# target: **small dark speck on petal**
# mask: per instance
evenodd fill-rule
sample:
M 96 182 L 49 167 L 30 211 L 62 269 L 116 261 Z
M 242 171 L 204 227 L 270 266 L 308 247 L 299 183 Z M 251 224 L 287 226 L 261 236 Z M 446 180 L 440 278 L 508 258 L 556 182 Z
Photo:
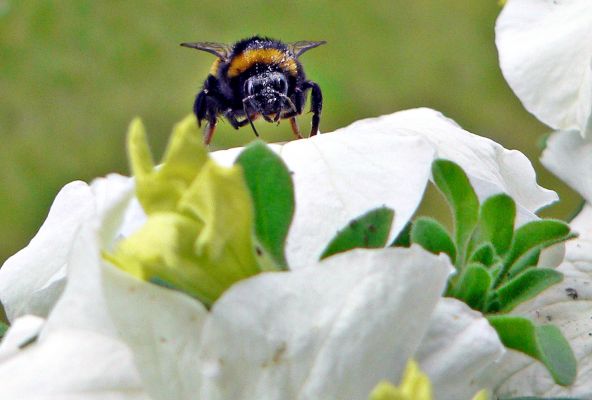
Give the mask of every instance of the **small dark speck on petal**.
M 565 290 L 567 294 L 567 296 L 573 300 L 577 300 L 578 298 L 578 294 L 576 290 L 577 289 L 571 288 L 566 288 Z

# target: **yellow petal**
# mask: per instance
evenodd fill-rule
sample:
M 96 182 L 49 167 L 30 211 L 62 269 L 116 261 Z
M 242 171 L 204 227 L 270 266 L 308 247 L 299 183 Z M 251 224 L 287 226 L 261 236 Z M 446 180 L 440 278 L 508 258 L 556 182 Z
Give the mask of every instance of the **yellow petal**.
M 240 166 L 234 166 L 230 168 L 222 167 L 210 160 L 205 165 L 190 187 L 186 192 L 180 202 L 180 211 L 189 213 L 203 222 L 204 226 L 195 243 L 195 254 L 212 266 L 212 273 L 217 274 L 216 265 L 224 267 L 224 275 L 229 273 L 234 276 L 246 277 L 259 272 L 256 259 L 253 238 L 254 214 L 252 202 Z
M 472 399 L 473 400 L 488 400 L 489 398 L 488 391 L 484 389 L 484 390 L 479 391 Z
M 202 142 L 194 117 L 189 116 L 175 126 L 165 153 L 163 164 L 160 168 L 155 168 L 147 141 L 144 127 L 139 119 L 133 121 L 128 132 L 128 151 L 133 174 L 136 179 L 136 192 L 139 200 L 147 214 L 158 212 L 175 210 L 178 202 L 184 192 L 193 181 L 207 160 L 207 152 Z
M 400 385 L 398 387 L 386 382 L 380 382 L 370 395 L 370 400 L 432 400 L 432 389 L 429 377 L 420 370 L 418 364 L 413 360 L 409 360 Z
M 141 279 L 173 287 L 201 300 L 204 304 L 210 306 L 231 284 L 261 272 L 255 252 L 254 235 L 254 212 L 251 197 L 240 166 L 228 168 L 217 165 L 208 155 L 196 126 L 195 119 L 192 115 L 176 125 L 166 150 L 162 165 L 158 168 L 154 167 L 144 128 L 139 119 L 132 122 L 128 137 L 129 155 L 136 182 L 136 194 L 148 217 L 147 222 L 136 232 L 119 243 L 114 253 L 104 256 L 116 266 Z

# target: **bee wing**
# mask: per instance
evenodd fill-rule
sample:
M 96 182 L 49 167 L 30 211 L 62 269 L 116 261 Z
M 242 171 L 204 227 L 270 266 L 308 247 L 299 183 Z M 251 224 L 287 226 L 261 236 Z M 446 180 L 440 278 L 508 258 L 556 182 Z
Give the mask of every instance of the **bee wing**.
M 317 47 L 321 45 L 326 44 L 326 41 L 296 41 L 298 42 L 289 43 L 287 44 L 289 49 L 291 50 L 296 57 L 313 48 Z
M 232 49 L 230 45 L 220 43 L 212 42 L 186 42 L 180 44 L 181 46 L 191 48 L 208 52 L 215 55 L 223 60 L 227 60 L 230 56 Z

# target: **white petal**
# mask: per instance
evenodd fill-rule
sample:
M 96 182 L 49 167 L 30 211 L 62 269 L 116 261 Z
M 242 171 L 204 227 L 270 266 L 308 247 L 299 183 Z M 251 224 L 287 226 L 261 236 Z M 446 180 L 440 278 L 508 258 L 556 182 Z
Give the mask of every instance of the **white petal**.
M 549 374 L 541 364 L 516 353 L 512 351 L 503 362 L 514 368 L 506 367 L 508 373 L 514 372 L 499 388 L 498 393 L 505 396 L 567 396 L 584 399 L 592 398 L 592 263 L 578 263 L 566 262 L 557 269 L 565 275 L 563 282 L 553 286 L 530 302 L 520 305 L 515 312 L 527 316 L 538 324 L 553 324 L 559 327 L 570 343 L 578 362 L 578 373 L 576 381 L 572 386 L 565 388 L 554 384 Z
M 450 298 L 442 298 L 439 302 L 432 317 L 430 326 L 414 358 L 418 361 L 422 369 L 431 379 L 436 399 L 469 399 L 478 391 L 484 388 L 475 384 L 475 378 L 487 367 L 497 360 L 504 354 L 505 350 L 495 331 L 481 313 L 472 310 L 464 303 L 458 300 Z
M 68 281 L 64 292 L 50 314 L 44 334 L 53 330 L 58 330 L 66 328 L 92 331 L 115 337 L 117 330 L 107 309 L 103 292 L 102 273 L 103 264 L 101 252 L 106 250 L 112 242 L 124 220 L 126 208 L 130 202 L 132 190 L 129 179 L 115 175 L 111 175 L 106 178 L 102 178 L 93 182 L 92 187 L 94 196 L 93 201 L 96 206 L 96 212 L 86 223 L 82 225 L 73 240 L 72 248 L 67 261 L 68 269 Z
M 507 150 L 495 142 L 463 130 L 453 121 L 431 109 L 415 109 L 371 119 L 361 120 L 343 129 L 304 140 L 293 141 L 281 146 L 273 146 L 274 151 L 278 151 L 293 173 L 297 205 L 295 217 L 289 233 L 286 250 L 289 265 L 295 269 L 313 264 L 336 233 L 354 218 L 374 208 L 385 206 L 395 209 L 395 222 L 390 234 L 390 240 L 403 228 L 415 211 L 423 195 L 434 157 L 446 158 L 456 162 L 465 170 L 481 199 L 500 192 L 506 192 L 517 201 L 521 222 L 532 219 L 534 211 L 557 200 L 556 194 L 537 185 L 534 170 L 528 159 L 520 152 Z M 240 148 L 214 153 L 216 160 L 229 165 L 239 153 Z
M 316 136 L 310 139 L 290 142 L 282 148 L 281 155 L 293 173 L 296 202 L 296 210 L 286 245 L 288 264 L 294 269 L 314 264 L 335 234 L 353 219 L 372 209 L 385 206 L 395 210 L 395 219 L 389 239 L 393 239 L 402 229 L 415 211 L 421 200 L 428 181 L 434 150 L 423 138 L 402 135 L 395 124 L 383 124 L 378 120 L 366 120 L 331 133 Z
M 202 398 L 213 399 L 302 400 L 311 399 L 364 399 L 380 379 L 398 380 L 408 358 L 415 350 L 428 325 L 430 316 L 440 296 L 451 268 L 447 258 L 434 256 L 417 247 L 409 249 L 359 250 L 334 256 L 315 266 L 285 273 L 266 273 L 236 284 L 218 300 L 204 329 L 203 346 L 206 365 Z
M 44 319 L 33 315 L 26 315 L 16 319 L 12 324 L 8 330 L 0 343 L 0 362 L 10 355 L 19 350 L 19 346 L 35 338 L 40 332 L 45 321 Z
M 527 109 L 543 122 L 556 129 L 577 130 L 584 136 L 592 131 L 592 3 L 588 0 L 509 0 L 503 10 L 496 24 L 496 40 L 502 72 L 511 87 Z
M 95 220 L 97 229 L 100 235 L 103 250 L 110 250 L 116 238 L 120 235 L 120 231 L 123 229 L 129 230 L 129 228 L 122 228 L 124 221 L 129 225 L 138 226 L 145 222 L 145 214 L 136 208 L 139 207 L 137 199 L 133 198 L 135 207 L 130 211 L 128 211 L 134 192 L 134 180 L 128 177 L 116 174 L 109 174 L 108 176 L 95 179 L 91 184 L 91 188 L 95 202 L 96 212 Z
M 94 204 L 91 192 L 87 184 L 77 181 L 68 184 L 61 189 L 53 203 L 47 218 L 37 234 L 26 247 L 7 260 L 0 270 L 0 299 L 5 309 L 9 320 L 13 320 L 21 315 L 30 314 L 41 316 L 46 316 L 53 305 L 62 292 L 65 282 L 65 274 L 67 258 L 71 248 L 73 239 L 82 223 L 94 213 Z
M 198 301 L 178 292 L 139 280 L 105 263 L 103 270 L 105 295 L 111 316 L 122 339 L 126 342 L 133 352 L 136 365 L 144 383 L 147 392 L 155 399 L 191 400 L 196 398 L 201 382 L 200 370 L 201 364 L 198 358 L 203 323 L 208 314 L 204 307 Z
M 366 120 L 373 122 L 367 129 L 386 129 L 390 126 L 396 126 L 399 133 L 422 137 L 430 141 L 436 150 L 438 157 L 454 161 L 461 166 L 468 176 L 480 199 L 482 200 L 494 194 L 504 192 L 511 196 L 516 202 L 523 214 L 531 213 L 558 200 L 558 196 L 555 192 L 540 187 L 536 182 L 536 176 L 533 166 L 525 155 L 516 150 L 508 150 L 490 139 L 473 134 L 463 129 L 452 120 L 431 109 L 416 109 L 383 116 L 374 120 Z M 365 123 L 365 121 L 357 121 L 352 127 Z
M 395 210 L 395 219 L 390 235 L 391 240 L 399 233 L 414 213 L 422 198 L 430 173 L 430 168 L 435 152 L 424 139 L 398 134 L 396 126 L 390 126 L 383 132 L 371 129 L 367 132 L 351 126 L 331 133 L 314 136 L 309 139 L 290 142 L 284 145 L 271 145 L 272 149 L 279 153 L 291 171 L 295 188 L 296 210 L 286 245 L 287 260 L 292 270 L 314 264 L 335 234 L 353 219 L 372 209 L 385 206 Z M 226 165 L 236 158 L 242 149 L 231 149 L 213 153 L 215 160 Z
M 592 202 L 592 136 L 583 139 L 577 131 L 560 131 L 555 133 L 548 139 L 546 147 L 542 155 L 541 162 L 544 166 L 575 190 L 581 194 L 588 202 Z
M 577 239 L 569 241 L 566 245 L 567 249 L 566 259 L 578 265 L 583 264 L 592 264 L 592 206 L 587 203 L 579 214 L 571 221 L 570 225 L 571 229 L 579 235 Z
M 71 330 L 58 330 L 42 340 L 29 344 L 7 358 L 0 360 L 0 383 L 2 399 L 35 400 L 148 400 L 141 387 L 141 383 L 133 365 L 129 350 L 118 341 L 92 332 Z

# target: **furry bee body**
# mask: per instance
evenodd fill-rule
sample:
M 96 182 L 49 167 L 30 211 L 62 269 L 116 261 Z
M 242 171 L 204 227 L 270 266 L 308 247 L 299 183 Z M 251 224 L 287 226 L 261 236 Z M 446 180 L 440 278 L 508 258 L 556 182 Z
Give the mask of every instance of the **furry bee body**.
M 285 43 L 272 39 L 255 36 L 230 45 L 208 42 L 184 43 L 180 45 L 212 53 L 217 57 L 212 66 L 201 91 L 197 94 L 193 109 L 200 125 L 203 120 L 207 122 L 204 132 L 204 142 L 209 145 L 219 117 L 224 116 L 235 129 L 250 124 L 256 135 L 258 135 L 252 121 L 260 116 L 269 122 L 278 122 L 282 119 L 289 119 L 295 136 L 301 138 L 295 117 L 302 113 L 308 92 L 311 92 L 311 101 L 312 123 L 310 135 L 315 135 L 318 131 L 322 106 L 322 94 L 318 85 L 314 82 L 306 79 L 305 73 L 298 57 L 306 51 L 325 43 L 324 41 L 316 42 L 305 41 L 292 43 Z

